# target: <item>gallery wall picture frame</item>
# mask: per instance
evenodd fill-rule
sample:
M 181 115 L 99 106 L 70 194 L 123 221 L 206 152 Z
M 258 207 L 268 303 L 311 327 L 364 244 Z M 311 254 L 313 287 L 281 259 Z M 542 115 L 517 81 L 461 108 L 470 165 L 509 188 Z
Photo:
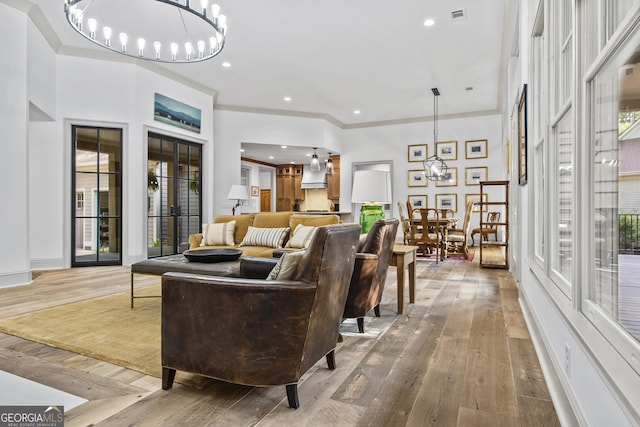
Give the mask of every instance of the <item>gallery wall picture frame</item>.
M 465 197 L 465 206 L 470 201 L 476 203 L 480 202 L 480 194 L 466 194 Z M 488 205 L 485 203 L 488 201 L 488 197 L 487 193 L 482 195 L 483 202 L 482 211 L 486 213 L 488 209 Z M 480 212 L 480 206 L 476 204 L 473 208 L 473 212 Z
M 408 195 L 408 200 L 413 208 L 414 209 L 426 209 L 428 206 L 428 197 L 425 193 L 425 195 Z
M 252 197 L 256 197 L 260 196 L 260 193 L 259 186 L 251 186 L 251 195 Z
M 527 181 L 527 105 L 527 84 L 524 83 L 518 105 L 518 156 L 519 162 L 518 166 L 519 182 L 521 186 L 526 185 Z
M 458 211 L 457 204 L 457 194 L 436 194 L 436 209 L 450 209 L 457 213 L 457 209 Z
M 466 140 L 466 159 L 487 158 L 488 156 L 488 151 L 487 146 L 488 142 L 485 138 L 481 140 Z
M 482 167 L 465 167 L 465 185 L 470 186 L 478 185 L 479 187 L 481 181 L 488 181 L 488 167 L 484 166 Z
M 436 181 L 436 187 L 453 187 L 458 185 L 458 172 L 457 174 L 458 168 L 456 167 L 448 167 L 443 175 L 440 179 Z
M 426 160 L 428 151 L 428 144 L 416 144 L 414 145 L 408 145 L 408 162 L 421 162 Z
M 408 187 L 428 187 L 428 180 L 424 173 L 425 172 L 421 169 L 417 170 L 408 170 Z
M 457 141 L 446 141 L 442 142 L 436 142 L 436 154 L 441 158 L 446 161 L 447 160 L 457 160 Z

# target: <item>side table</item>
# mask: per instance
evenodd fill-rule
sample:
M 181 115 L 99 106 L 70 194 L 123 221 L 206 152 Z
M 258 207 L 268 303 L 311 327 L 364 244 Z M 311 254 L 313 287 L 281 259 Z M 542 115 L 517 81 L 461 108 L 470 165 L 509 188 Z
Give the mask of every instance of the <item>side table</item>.
M 415 303 L 415 272 L 416 256 L 418 247 L 399 244 L 394 244 L 393 250 L 389 262 L 389 266 L 396 266 L 397 270 L 397 296 L 398 314 L 403 314 L 404 298 L 404 274 L 406 268 L 408 270 L 409 294 L 409 303 Z

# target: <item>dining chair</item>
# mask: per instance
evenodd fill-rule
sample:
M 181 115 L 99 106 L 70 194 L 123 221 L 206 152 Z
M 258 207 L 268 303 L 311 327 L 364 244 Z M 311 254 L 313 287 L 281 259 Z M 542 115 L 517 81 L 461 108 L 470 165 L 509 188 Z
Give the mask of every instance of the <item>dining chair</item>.
M 488 236 L 493 235 L 495 240 L 497 237 L 497 225 L 489 225 L 481 228 L 474 228 L 471 233 L 472 242 L 472 246 L 475 245 L 475 235 L 480 234 L 481 239 L 488 242 Z M 485 225 L 488 223 L 496 223 L 500 221 L 501 213 L 496 211 L 492 211 L 487 213 L 487 219 Z
M 445 248 L 445 242 L 441 234 L 442 221 L 438 209 L 429 208 L 427 209 L 418 209 L 420 217 L 418 220 L 415 219 L 411 221 L 411 244 L 419 247 L 423 256 L 427 256 L 433 254 L 435 255 L 436 263 L 440 260 L 444 260 Z
M 471 200 L 466 205 L 462 228 L 452 228 L 448 229 L 447 238 L 447 249 L 449 254 L 458 254 L 463 255 L 465 259 L 468 259 L 468 237 L 470 225 L 470 220 L 474 204 Z
M 411 226 L 409 218 L 405 216 L 403 211 L 404 209 L 401 201 L 396 202 L 398 206 L 398 210 L 400 218 L 400 223 L 402 228 L 403 234 L 403 245 L 409 245 L 410 237 L 411 237 L 410 228 Z

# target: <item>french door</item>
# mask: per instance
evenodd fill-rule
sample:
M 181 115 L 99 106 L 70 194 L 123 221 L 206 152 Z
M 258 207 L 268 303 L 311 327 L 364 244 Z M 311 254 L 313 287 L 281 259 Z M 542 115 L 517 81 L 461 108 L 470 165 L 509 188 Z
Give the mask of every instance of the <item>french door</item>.
M 72 246 L 71 263 L 73 267 L 103 265 L 122 265 L 122 196 L 122 161 L 122 129 L 82 126 L 72 126 L 72 195 Z
M 181 253 L 189 248 L 188 238 L 190 234 L 198 233 L 201 225 L 201 173 L 202 149 L 200 144 L 190 142 L 150 132 L 148 138 L 147 196 L 148 208 L 147 235 L 148 257 L 155 257 Z

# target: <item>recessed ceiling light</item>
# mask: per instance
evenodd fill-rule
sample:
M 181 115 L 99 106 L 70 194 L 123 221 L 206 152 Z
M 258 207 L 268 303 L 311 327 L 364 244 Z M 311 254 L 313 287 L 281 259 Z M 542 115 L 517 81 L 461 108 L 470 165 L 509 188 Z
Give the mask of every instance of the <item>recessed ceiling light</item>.
M 287 145 L 282 145 L 281 148 L 286 149 L 287 147 Z
M 241 152 L 245 152 L 245 149 L 241 148 L 240 151 Z
M 267 158 L 271 159 L 274 159 L 274 156 L 270 156 Z
M 424 26 L 426 27 L 430 27 L 434 25 L 435 23 L 434 19 L 430 18 L 429 18 L 424 21 Z
M 230 62 L 225 62 L 227 61 L 223 62 L 221 65 L 226 68 L 232 67 L 231 66 Z
M 306 155 L 307 157 L 311 157 L 311 153 L 307 153 Z
M 290 164 L 295 164 L 295 162 L 294 161 L 290 161 Z
M 354 110 L 354 114 L 358 115 L 359 114 L 362 112 L 359 110 Z
M 285 102 L 289 102 L 293 99 L 290 96 L 286 96 L 283 98 Z

